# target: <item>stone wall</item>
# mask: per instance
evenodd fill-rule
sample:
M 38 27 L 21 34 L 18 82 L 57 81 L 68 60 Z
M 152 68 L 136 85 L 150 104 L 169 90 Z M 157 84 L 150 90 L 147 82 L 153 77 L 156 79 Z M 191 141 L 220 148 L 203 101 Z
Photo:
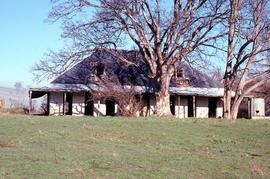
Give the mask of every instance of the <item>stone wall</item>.
M 254 117 L 259 117 L 257 116 L 264 117 L 265 115 L 265 102 L 263 98 L 252 98 L 251 103 L 251 116 Z
M 176 117 L 183 118 L 184 118 L 188 117 L 188 103 L 187 98 L 179 96 L 176 96 L 175 109 L 175 113 Z
M 85 114 L 85 94 L 83 93 L 73 93 L 72 106 L 72 115 L 74 115 L 81 116 Z
M 63 93 L 51 92 L 50 95 L 50 106 L 49 104 L 50 111 L 50 115 L 63 115 Z
M 196 97 L 196 118 L 208 118 L 209 109 L 208 104 L 208 97 Z

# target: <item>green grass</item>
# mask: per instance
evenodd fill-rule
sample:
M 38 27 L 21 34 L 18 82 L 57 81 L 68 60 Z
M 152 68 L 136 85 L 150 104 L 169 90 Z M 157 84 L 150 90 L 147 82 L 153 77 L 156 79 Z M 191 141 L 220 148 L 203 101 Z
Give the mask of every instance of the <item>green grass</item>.
M 34 117 L 19 115 L 0 116 L 0 178 L 128 178 L 252 178 L 257 177 L 270 178 L 270 121 L 260 120 L 255 121 L 247 120 L 239 120 L 235 122 L 213 119 L 170 119 L 109 117 L 100 118 L 82 117 Z

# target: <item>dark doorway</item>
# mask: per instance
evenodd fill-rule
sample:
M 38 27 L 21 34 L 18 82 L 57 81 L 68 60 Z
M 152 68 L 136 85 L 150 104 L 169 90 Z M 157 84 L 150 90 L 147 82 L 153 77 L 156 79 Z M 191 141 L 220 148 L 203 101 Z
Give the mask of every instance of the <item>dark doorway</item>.
M 217 98 L 208 98 L 208 106 L 209 110 L 208 115 L 209 118 L 216 118 L 216 114 L 217 104 Z
M 251 103 L 250 105 L 251 101 L 248 99 L 250 98 L 243 98 L 242 102 L 240 104 L 238 112 L 237 118 L 245 118 L 247 119 L 251 117 L 250 113 L 251 109 Z
M 110 99 L 107 99 L 106 102 L 106 115 L 109 116 L 115 116 L 115 101 Z
M 188 117 L 194 117 L 194 108 L 193 97 L 192 96 L 188 96 L 187 98 L 188 102 Z
M 89 97 L 89 94 L 85 94 L 85 115 L 93 116 L 94 112 L 94 104 L 93 99 L 92 101 Z
M 72 115 L 72 109 L 73 95 L 72 93 L 66 93 L 66 113 L 64 114 L 68 115 Z
M 175 115 L 175 108 L 176 96 L 170 96 L 170 108 L 172 115 Z
M 150 114 L 150 98 L 151 98 L 150 94 L 146 93 L 144 93 L 142 97 L 142 102 L 143 100 L 144 106 L 147 108 L 143 108 L 146 110 L 142 110 L 141 113 L 142 116 L 149 116 Z

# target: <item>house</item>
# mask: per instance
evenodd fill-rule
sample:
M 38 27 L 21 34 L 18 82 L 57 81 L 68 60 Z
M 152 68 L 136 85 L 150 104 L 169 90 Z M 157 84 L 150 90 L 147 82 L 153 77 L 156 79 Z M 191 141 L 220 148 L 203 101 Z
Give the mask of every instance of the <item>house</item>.
M 89 94 L 95 90 L 101 89 L 95 85 L 96 80 L 101 76 L 115 76 L 123 86 L 134 85 L 138 93 L 144 97 L 145 103 L 143 110 L 148 112 L 140 112 L 141 115 L 153 115 L 155 112 L 155 98 L 151 85 L 151 81 L 142 74 L 149 74 L 149 69 L 147 65 L 142 59 L 138 51 L 127 51 L 125 50 L 117 51 L 123 57 L 137 64 L 136 68 L 125 63 L 107 49 L 97 49 L 91 56 L 85 59 L 52 81 L 48 86 L 37 88 L 30 88 L 29 92 L 30 98 L 30 106 L 33 98 L 37 98 L 47 95 L 47 115 L 81 115 L 104 116 L 108 115 L 112 116 L 116 115 L 120 115 L 118 105 L 111 99 L 89 100 Z M 192 68 L 187 64 L 177 66 L 169 88 L 171 109 L 172 114 L 180 118 L 194 117 L 197 118 L 209 118 L 207 117 L 221 118 L 223 114 L 223 104 L 222 99 L 224 90 L 221 84 L 215 81 L 207 75 L 199 71 Z

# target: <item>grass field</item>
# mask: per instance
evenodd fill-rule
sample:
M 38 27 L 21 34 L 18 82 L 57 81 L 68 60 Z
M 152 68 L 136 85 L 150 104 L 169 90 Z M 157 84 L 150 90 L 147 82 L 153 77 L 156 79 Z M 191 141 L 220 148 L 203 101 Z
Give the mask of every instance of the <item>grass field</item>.
M 62 117 L 34 117 L 18 115 L 11 116 L 0 116 L 0 178 L 128 178 L 250 178 L 257 177 L 270 178 L 270 121 L 263 121 L 239 120 L 235 122 L 213 119 L 177 119 L 133 118 L 120 118 Z

